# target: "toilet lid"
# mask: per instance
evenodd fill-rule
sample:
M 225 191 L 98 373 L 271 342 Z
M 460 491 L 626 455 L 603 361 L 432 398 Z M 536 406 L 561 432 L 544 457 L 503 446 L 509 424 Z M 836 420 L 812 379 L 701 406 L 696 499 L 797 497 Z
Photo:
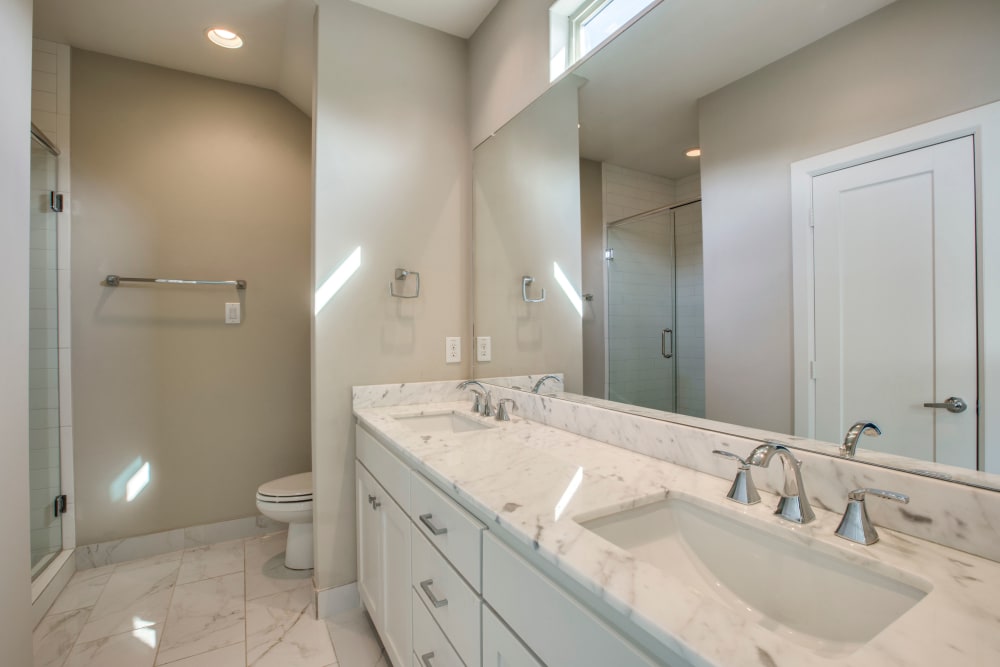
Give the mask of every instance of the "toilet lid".
M 257 497 L 280 499 L 285 502 L 308 500 L 312 498 L 313 485 L 311 472 L 306 472 L 277 479 L 261 485 L 258 490 Z

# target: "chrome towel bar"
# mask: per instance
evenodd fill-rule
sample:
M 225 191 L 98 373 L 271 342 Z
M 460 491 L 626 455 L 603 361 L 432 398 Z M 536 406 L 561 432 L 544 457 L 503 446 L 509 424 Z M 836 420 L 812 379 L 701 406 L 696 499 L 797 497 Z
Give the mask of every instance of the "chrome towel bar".
M 215 285 L 232 286 L 239 290 L 246 290 L 247 283 L 243 280 L 215 281 L 205 280 L 194 280 L 151 278 L 125 277 L 113 274 L 107 276 L 105 280 L 107 286 L 116 287 L 123 282 L 155 283 L 166 284 L 203 285 Z

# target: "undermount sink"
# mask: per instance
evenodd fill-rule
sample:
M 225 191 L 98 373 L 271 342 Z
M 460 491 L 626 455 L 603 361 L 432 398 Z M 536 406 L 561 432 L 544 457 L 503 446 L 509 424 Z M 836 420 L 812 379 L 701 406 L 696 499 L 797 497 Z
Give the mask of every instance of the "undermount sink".
M 458 433 L 488 429 L 489 425 L 475 419 L 453 411 L 445 412 L 403 416 L 394 418 L 416 432 L 421 434 Z
M 848 654 L 867 642 L 923 598 L 931 586 L 899 571 L 896 578 L 879 573 L 837 555 L 832 548 L 809 547 L 765 529 L 756 519 L 703 504 L 690 497 L 679 495 L 628 511 L 579 522 L 585 528 L 652 565 L 753 619 L 757 624 L 821 654 L 834 656 Z

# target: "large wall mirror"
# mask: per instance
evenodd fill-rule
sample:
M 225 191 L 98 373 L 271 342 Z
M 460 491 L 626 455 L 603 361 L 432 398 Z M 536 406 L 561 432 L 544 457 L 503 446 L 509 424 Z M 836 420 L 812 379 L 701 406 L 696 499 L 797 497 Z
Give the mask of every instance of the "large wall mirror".
M 756 439 L 773 438 L 836 457 L 848 429 L 856 422 L 875 422 L 883 433 L 865 430 L 854 453 L 857 460 L 1000 491 L 1000 451 L 986 439 L 984 322 L 990 319 L 981 236 L 984 202 L 977 160 L 984 134 L 972 132 L 964 146 L 941 149 L 970 170 L 955 210 L 966 217 L 957 281 L 965 291 L 954 307 L 968 312 L 962 328 L 948 324 L 906 335 L 940 301 L 939 268 L 900 280 L 916 242 L 900 236 L 912 233 L 926 256 L 942 255 L 948 241 L 926 241 L 941 225 L 936 210 L 916 233 L 854 222 L 882 216 L 885 201 L 941 200 L 940 193 L 924 188 L 927 170 L 919 165 L 888 175 L 862 174 L 870 180 L 831 183 L 835 211 L 858 209 L 850 221 L 831 217 L 837 247 L 813 266 L 814 246 L 802 246 L 793 206 L 792 172 L 800 168 L 805 176 L 845 171 L 809 159 L 1000 98 L 1000 90 L 976 90 L 960 102 L 934 100 L 917 115 L 888 108 L 866 115 L 851 112 L 858 95 L 848 75 L 830 84 L 829 61 L 848 48 L 876 62 L 866 51 L 904 17 L 915 26 L 939 20 L 914 3 L 875 0 L 851 3 L 661 3 L 595 53 L 474 150 L 474 336 L 481 337 L 473 363 L 477 378 L 560 373 L 536 390 L 545 394 Z M 958 341 L 969 376 L 960 390 L 933 386 L 958 362 L 934 346 L 947 329 Z M 811 350 L 822 342 L 841 354 L 833 368 L 798 358 L 806 337 Z M 881 404 L 879 397 L 923 384 L 926 396 Z M 845 255 L 877 268 L 870 275 L 852 267 L 830 277 Z M 894 193 L 870 184 L 908 181 L 912 190 Z M 837 375 L 836 386 L 817 390 L 817 371 Z M 815 111 L 840 94 L 845 108 Z M 932 98 L 933 85 L 904 95 Z M 916 357 L 931 357 L 929 369 L 917 371 Z M 787 132 L 772 148 L 765 134 Z M 917 444 L 919 434 L 931 430 L 930 444 Z M 969 422 L 960 429 L 949 426 L 952 416 Z M 756 228 L 741 218 L 752 209 Z M 818 300 L 799 304 L 805 290 Z M 957 413 L 952 395 L 966 405 Z M 701 147 L 704 157 L 686 153 Z

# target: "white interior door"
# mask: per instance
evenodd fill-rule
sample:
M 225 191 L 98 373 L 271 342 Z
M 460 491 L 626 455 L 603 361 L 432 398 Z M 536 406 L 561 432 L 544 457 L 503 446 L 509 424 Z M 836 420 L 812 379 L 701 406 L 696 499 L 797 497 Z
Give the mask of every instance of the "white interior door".
M 815 438 L 837 442 L 855 420 L 873 421 L 883 429 L 882 437 L 863 439 L 862 447 L 970 468 L 977 468 L 977 339 L 975 174 L 972 137 L 965 137 L 819 176 L 813 179 L 815 311 Z M 963 399 L 969 407 L 961 412 L 925 407 L 923 403 L 941 403 L 954 396 Z

